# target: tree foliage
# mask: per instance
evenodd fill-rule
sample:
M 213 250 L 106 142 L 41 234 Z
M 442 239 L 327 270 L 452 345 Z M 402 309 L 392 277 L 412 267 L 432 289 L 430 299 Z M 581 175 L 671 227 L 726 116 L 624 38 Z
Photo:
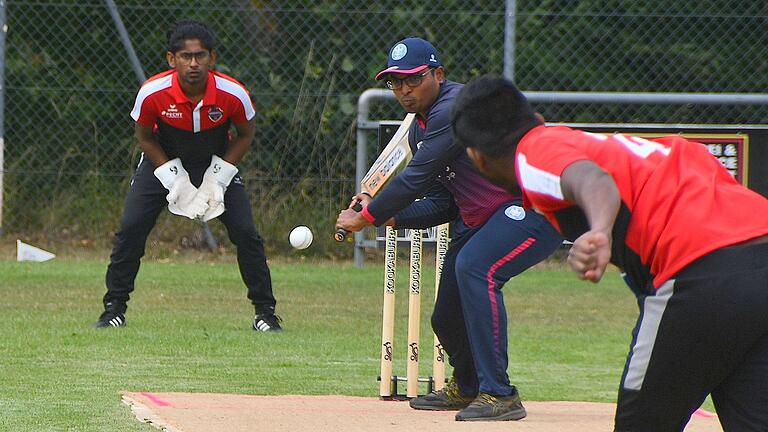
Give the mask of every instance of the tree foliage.
M 240 80 L 250 89 L 257 108 L 258 131 L 253 151 L 242 167 L 265 237 L 279 237 L 293 225 L 311 221 L 326 230 L 353 191 L 356 102 L 362 90 L 379 85 L 371 78 L 385 65 L 388 48 L 398 40 L 412 35 L 430 39 L 440 49 L 450 79 L 463 82 L 485 73 L 503 73 L 505 2 L 474 0 L 399 1 L 363 2 L 348 0 L 294 1 L 238 0 L 229 2 L 161 3 L 142 0 L 116 2 L 146 77 L 165 70 L 166 32 L 177 19 L 190 18 L 208 22 L 221 40 L 219 70 Z M 9 1 L 7 6 L 6 99 L 5 230 L 53 235 L 106 237 L 117 225 L 122 199 L 139 155 L 132 141 L 132 122 L 128 116 L 139 84 L 105 2 L 65 0 L 51 1 Z M 760 92 L 768 86 L 764 5 L 762 1 L 710 0 L 647 1 L 613 0 L 519 0 L 514 35 L 515 79 L 523 90 L 585 91 Z M 766 122 L 764 107 L 627 106 L 549 105 L 539 107 L 548 117 L 559 121 L 742 123 Z M 393 119 L 403 115 L 395 104 L 380 104 L 373 109 L 376 117 Z M 341 251 L 329 242 L 323 250 L 335 254 Z

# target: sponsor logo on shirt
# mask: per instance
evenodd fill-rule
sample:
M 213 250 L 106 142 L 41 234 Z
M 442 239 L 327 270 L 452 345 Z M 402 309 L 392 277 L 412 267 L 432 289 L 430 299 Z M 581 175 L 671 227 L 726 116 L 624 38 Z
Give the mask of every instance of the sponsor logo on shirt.
M 218 121 L 223 117 L 224 113 L 221 108 L 217 107 L 218 106 L 214 106 L 208 109 L 208 117 L 212 122 L 216 122 Z
M 169 105 L 168 109 L 161 112 L 161 115 L 167 118 L 172 119 L 179 119 L 183 118 L 183 113 L 181 112 L 177 109 L 175 104 L 170 104 L 172 105 Z
M 525 210 L 521 207 L 516 205 L 512 205 L 505 210 L 505 215 L 513 220 L 523 220 L 526 214 Z

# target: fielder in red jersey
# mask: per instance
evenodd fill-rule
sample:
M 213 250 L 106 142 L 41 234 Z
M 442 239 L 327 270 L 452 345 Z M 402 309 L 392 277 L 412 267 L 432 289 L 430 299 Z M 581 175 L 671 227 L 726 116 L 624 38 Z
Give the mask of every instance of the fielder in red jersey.
M 492 182 L 512 192 L 521 190 L 526 205 L 544 215 L 573 244 L 567 262 L 581 279 L 599 282 L 609 262 L 619 266 L 637 297 L 640 310 L 619 392 L 615 431 L 682 431 L 693 413 L 710 393 L 725 431 L 768 431 L 768 257 L 768 199 L 740 185 L 703 145 L 676 136 L 650 140 L 632 136 L 594 134 L 564 127 L 546 127 L 514 84 L 499 77 L 486 76 L 467 84 L 458 98 L 452 117 L 455 140 L 463 145 L 479 170 Z

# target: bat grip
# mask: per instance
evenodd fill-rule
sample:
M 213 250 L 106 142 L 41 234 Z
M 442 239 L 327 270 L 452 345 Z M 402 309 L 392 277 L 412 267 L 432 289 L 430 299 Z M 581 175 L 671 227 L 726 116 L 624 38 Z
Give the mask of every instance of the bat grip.
M 342 228 L 337 228 L 335 235 L 334 233 L 334 238 L 337 242 L 341 242 L 345 240 L 347 235 L 347 231 Z M 359 200 L 351 207 L 354 211 L 358 212 L 362 211 L 362 206 Z

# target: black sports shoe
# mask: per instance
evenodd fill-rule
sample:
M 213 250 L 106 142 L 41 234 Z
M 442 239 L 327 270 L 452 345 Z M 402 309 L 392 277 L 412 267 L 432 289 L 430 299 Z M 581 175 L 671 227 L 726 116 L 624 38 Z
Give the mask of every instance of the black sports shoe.
M 428 394 L 411 399 L 409 403 L 411 408 L 419 410 L 429 410 L 440 411 L 459 410 L 468 406 L 475 398 L 474 396 L 465 396 L 460 393 L 459 385 L 452 378 L 443 389 L 430 392 Z
M 112 303 L 106 303 L 104 312 L 100 316 L 98 320 L 92 327 L 96 328 L 119 327 L 123 327 L 127 325 L 127 322 L 124 314 L 125 308 L 120 308 L 116 305 Z
M 455 417 L 456 421 L 494 421 L 517 420 L 524 418 L 527 414 L 520 400 L 519 394 L 516 390 L 513 395 L 501 397 L 494 396 L 486 393 L 480 392 L 473 402 L 467 407 L 457 413 Z
M 283 330 L 280 324 L 282 320 L 279 316 L 271 312 L 265 312 L 256 314 L 253 324 L 253 329 L 257 331 L 266 332 L 282 332 Z

